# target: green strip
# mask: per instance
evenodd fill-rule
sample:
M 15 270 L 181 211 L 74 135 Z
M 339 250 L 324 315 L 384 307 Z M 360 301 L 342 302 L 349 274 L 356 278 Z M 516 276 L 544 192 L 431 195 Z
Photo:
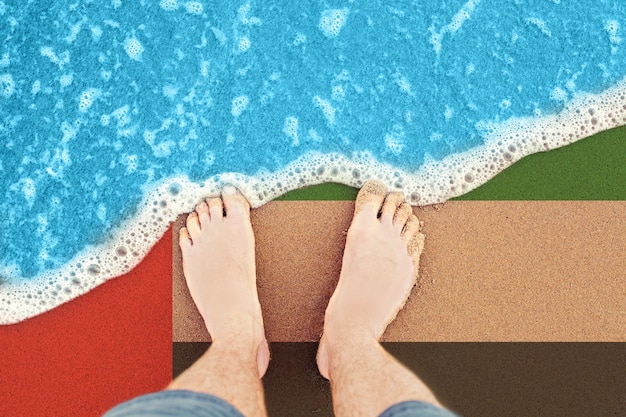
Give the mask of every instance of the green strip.
M 502 172 L 478 188 L 453 200 L 626 200 L 626 126 L 603 132 L 561 148 L 527 156 Z M 358 189 L 338 184 L 328 183 L 296 190 L 282 196 L 276 200 L 354 200 Z
M 354 200 L 356 197 L 358 189 L 341 184 L 333 183 L 327 183 L 318 185 L 306 187 L 289 192 L 275 199 L 281 201 L 290 200 Z

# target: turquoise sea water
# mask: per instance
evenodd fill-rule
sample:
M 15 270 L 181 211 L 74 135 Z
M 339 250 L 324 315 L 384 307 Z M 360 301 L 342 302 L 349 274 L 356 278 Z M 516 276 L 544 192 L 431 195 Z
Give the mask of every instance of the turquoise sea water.
M 139 260 L 126 261 L 132 252 L 139 259 L 173 216 L 192 207 L 194 201 L 230 182 L 242 188 L 255 205 L 304 184 L 333 180 L 356 186 L 378 172 L 390 187 L 405 191 L 414 204 L 440 201 L 474 187 L 526 153 L 555 147 L 624 122 L 618 115 L 626 102 L 620 88 L 589 106 L 585 98 L 620 86 L 626 74 L 626 55 L 622 40 L 626 23 L 626 3 L 616 1 L 504 0 L 383 1 L 265 1 L 231 2 L 127 1 L 27 1 L 0 1 L 0 187 L 4 197 L 0 202 L 0 273 L 4 282 L 0 290 L 0 322 L 14 320 L 16 303 L 33 314 L 62 302 L 131 267 Z M 141 244 L 120 229 L 125 221 L 141 215 L 147 218 Z M 495 158 L 486 149 L 495 132 L 505 132 L 495 147 L 502 150 Z M 446 161 L 470 151 L 473 156 L 450 165 Z M 483 170 L 462 165 L 467 160 L 479 160 Z M 566 110 L 575 116 L 564 119 L 553 119 Z M 449 171 L 424 167 L 451 166 Z M 115 250 L 109 259 L 102 253 Z M 89 262 L 75 260 L 88 255 Z

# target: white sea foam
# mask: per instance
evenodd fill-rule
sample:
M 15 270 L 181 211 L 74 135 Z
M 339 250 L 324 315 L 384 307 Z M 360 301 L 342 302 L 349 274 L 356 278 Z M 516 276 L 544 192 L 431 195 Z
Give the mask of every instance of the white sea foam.
M 546 36 L 551 38 L 552 34 L 547 25 L 545 21 L 537 18 L 536 17 L 526 18 L 526 22 L 535 26 Z
M 327 182 L 337 182 L 359 187 L 370 178 L 380 179 L 390 190 L 402 191 L 413 206 L 437 203 L 465 193 L 479 186 L 507 167 L 526 155 L 563 146 L 603 130 L 626 124 L 626 78 L 615 86 L 598 95 L 576 95 L 558 115 L 510 119 L 502 123 L 483 122 L 478 126 L 486 138 L 486 145 L 436 161 L 431 158 L 415 172 L 407 172 L 376 160 L 370 153 L 365 152 L 348 157 L 341 154 L 324 154 L 311 152 L 276 172 L 263 172 L 253 177 L 235 173 L 225 173 L 208 179 L 200 184 L 192 182 L 185 177 L 170 178 L 148 188 L 135 216 L 119 226 L 108 240 L 96 247 L 87 247 L 62 268 L 44 273 L 31 280 L 20 280 L 15 266 L 5 266 L 0 275 L 9 279 L 0 285 L 0 324 L 14 323 L 42 313 L 85 293 L 106 281 L 129 271 L 136 266 L 180 214 L 190 212 L 202 197 L 218 195 L 224 184 L 232 184 L 241 190 L 253 207 L 257 207 L 288 191 L 305 186 Z M 126 155 L 127 170 L 137 169 L 137 155 Z M 27 197 L 37 190 L 25 184 L 19 191 Z M 287 132 L 293 132 L 293 121 L 286 121 L 285 125 Z M 308 131 L 308 137 L 320 139 L 315 131 Z M 401 138 L 401 132 L 394 131 L 390 134 Z M 99 212 L 104 218 L 108 213 Z
M 102 90 L 95 88 L 89 88 L 81 93 L 79 100 L 79 112 L 85 113 L 102 94 Z
M 298 46 L 304 43 L 305 43 L 307 38 L 305 34 L 302 33 L 298 33 L 295 38 L 293 42 L 294 47 L 295 46 Z
M 12 75 L 7 73 L 8 74 L 0 74 L 0 96 L 5 98 L 9 98 L 14 93 L 15 87 L 15 83 L 13 79 Z
M 332 38 L 333 37 L 337 37 L 345 24 L 347 20 L 349 9 L 347 8 L 343 8 L 341 9 L 330 9 L 322 11 L 318 26 L 318 27 L 326 37 Z
M 8 67 L 10 64 L 10 57 L 9 53 L 4 53 L 0 59 L 0 68 Z
M 72 84 L 73 80 L 73 75 L 71 74 L 65 74 L 60 76 L 59 81 L 61 85 L 62 89 L 63 88 L 67 87 Z
M 39 93 L 41 89 L 41 84 L 40 80 L 35 80 L 32 85 L 31 90 L 31 94 L 35 95 Z
M 435 31 L 434 25 L 429 28 L 431 34 L 430 41 L 436 54 L 439 55 L 442 47 L 442 43 L 445 35 L 449 33 L 454 33 L 458 31 L 468 19 L 470 19 L 475 9 L 479 4 L 481 0 L 468 0 L 452 18 L 450 22 L 446 26 L 441 27 L 439 31 Z
M 179 6 L 177 0 L 161 0 L 160 4 L 159 5 L 163 10 L 168 11 L 172 11 L 177 10 Z
M 250 11 L 251 6 L 250 3 L 243 4 L 238 10 L 238 17 L 240 22 L 245 25 L 254 26 L 262 25 L 262 21 L 257 17 L 248 17 L 248 14 Z
M 92 36 L 92 38 L 96 43 L 100 39 L 103 33 L 102 29 L 98 26 L 94 26 L 90 28 Z
M 249 38 L 244 36 L 245 37 L 241 37 L 238 42 L 238 51 L 243 53 L 244 52 L 245 52 L 250 48 L 251 44 Z
M 193 1 L 191 1 L 185 3 L 185 9 L 187 13 L 197 15 L 202 15 L 203 11 L 203 7 L 202 3 Z
M 283 129 L 283 133 L 292 139 L 292 146 L 297 146 L 299 143 L 298 130 L 299 122 L 297 118 L 293 116 L 288 116 L 285 120 Z
M 249 104 L 249 100 L 248 96 L 244 95 L 236 97 L 232 100 L 231 114 L 235 117 L 239 117 L 248 105 Z
M 329 101 L 322 98 L 318 96 L 313 96 L 313 104 L 317 107 L 321 109 L 323 114 L 329 125 L 335 125 L 335 116 L 336 110 Z
M 133 37 L 134 38 L 127 38 L 124 42 L 124 48 L 126 52 L 130 59 L 137 61 L 141 60 L 141 57 L 144 51 L 143 46 L 139 40 Z

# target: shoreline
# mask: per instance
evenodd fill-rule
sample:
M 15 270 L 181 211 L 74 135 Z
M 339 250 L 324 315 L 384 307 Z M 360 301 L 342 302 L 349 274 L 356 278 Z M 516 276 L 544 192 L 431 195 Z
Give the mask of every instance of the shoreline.
M 409 203 L 413 205 L 428 205 L 442 202 L 467 192 L 485 183 L 495 175 L 525 156 L 535 153 L 558 148 L 603 131 L 626 124 L 626 79 L 600 94 L 575 97 L 560 114 L 511 120 L 498 124 L 483 123 L 480 127 L 487 139 L 484 146 L 438 161 L 430 160 L 412 175 L 376 161 L 366 152 L 356 156 L 351 160 L 337 154 L 326 155 L 311 153 L 290 164 L 278 173 L 260 173 L 256 178 L 228 172 L 212 178 L 200 185 L 183 178 L 170 178 L 153 187 L 139 205 L 135 217 L 125 221 L 112 233 L 115 237 L 96 247 L 87 247 L 60 268 L 43 273 L 33 279 L 19 281 L 14 278 L 0 287 L 0 324 L 12 324 L 45 312 L 91 290 L 97 286 L 134 268 L 162 236 L 179 214 L 191 211 L 200 198 L 216 194 L 226 182 L 239 188 L 255 208 L 290 190 L 326 182 L 337 182 L 358 188 L 368 178 L 379 178 L 391 190 L 403 189 Z

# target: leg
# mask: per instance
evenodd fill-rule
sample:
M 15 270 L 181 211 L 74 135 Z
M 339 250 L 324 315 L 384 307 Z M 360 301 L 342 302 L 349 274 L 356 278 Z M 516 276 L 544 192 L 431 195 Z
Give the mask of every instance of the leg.
M 262 384 L 260 379 L 266 371 L 269 361 L 269 349 L 265 338 L 261 310 L 257 295 L 254 250 L 254 237 L 249 215 L 250 210 L 247 199 L 232 187 L 226 187 L 221 198 L 211 198 L 197 206 L 187 219 L 187 227 L 181 229 L 180 236 L 184 272 L 190 292 L 204 320 L 213 342 L 209 351 L 170 385 L 167 389 L 188 390 L 211 394 L 231 403 L 246 416 L 266 416 Z
M 398 362 L 382 348 L 378 342 L 388 324 L 393 320 L 406 301 L 416 281 L 419 257 L 423 248 L 424 237 L 419 231 L 419 221 L 401 194 L 393 193 L 387 195 L 385 187 L 381 183 L 370 181 L 364 185 L 357 198 L 354 218 L 348 234 L 339 282 L 325 313 L 324 335 L 321 340 L 317 358 L 318 367 L 323 376 L 330 379 L 335 413 L 338 417 L 353 416 L 377 416 L 392 405 L 409 400 L 416 400 L 439 405 L 432 393 L 419 378 Z

